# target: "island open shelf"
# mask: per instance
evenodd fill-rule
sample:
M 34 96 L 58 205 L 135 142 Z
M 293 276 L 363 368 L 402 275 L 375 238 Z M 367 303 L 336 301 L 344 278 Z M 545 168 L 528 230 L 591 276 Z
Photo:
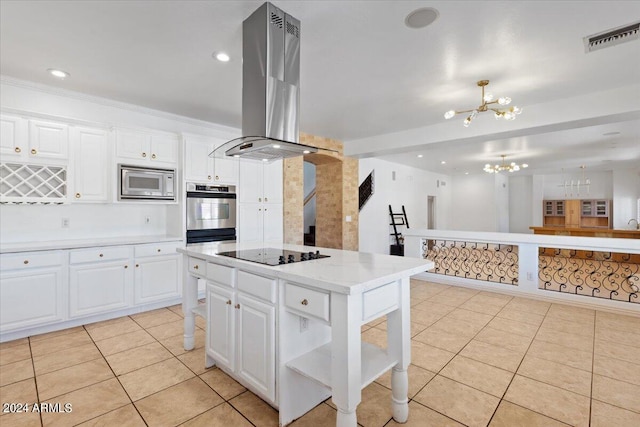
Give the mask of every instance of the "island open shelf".
M 302 375 L 318 382 L 322 385 L 331 388 L 331 342 L 330 342 L 286 363 L 287 367 Z M 395 365 L 398 361 L 388 355 L 386 351 L 370 343 L 361 342 L 361 388 L 364 388 Z

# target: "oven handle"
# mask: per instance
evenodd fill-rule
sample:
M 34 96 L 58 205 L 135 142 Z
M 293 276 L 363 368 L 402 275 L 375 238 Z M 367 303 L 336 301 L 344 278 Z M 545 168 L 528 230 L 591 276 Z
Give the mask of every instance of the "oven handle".
M 234 193 L 216 193 L 196 192 L 187 192 L 187 198 L 209 198 L 232 199 L 236 199 L 237 195 Z

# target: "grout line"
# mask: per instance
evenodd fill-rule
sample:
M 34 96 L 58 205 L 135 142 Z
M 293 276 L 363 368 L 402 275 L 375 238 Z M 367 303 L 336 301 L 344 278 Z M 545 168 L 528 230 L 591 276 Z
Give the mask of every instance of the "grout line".
M 115 379 L 117 380 L 120 386 L 129 400 L 130 403 L 139 415 L 141 419 L 142 419 L 146 426 L 148 426 L 147 422 L 139 411 L 137 407 L 134 403 L 126 389 L 121 382 L 119 377 L 116 374 L 106 358 L 102 351 L 98 346 L 87 329 L 87 333 L 100 354 L 109 367 L 113 374 Z M 125 317 L 130 317 L 128 316 L 122 316 Z M 87 328 L 83 326 L 86 329 Z
M 34 359 L 31 347 L 31 338 L 27 337 L 28 342 L 31 361 L 33 372 L 33 378 L 36 394 L 36 399 L 40 404 L 40 398 L 39 394 L 37 378 Z M 39 411 L 39 415 L 40 425 L 43 426 L 42 413 L 43 412 Z
M 515 370 L 511 379 L 509 383 L 505 389 L 499 403 L 491 416 L 487 425 L 489 425 L 495 416 L 496 412 L 502 401 L 505 401 L 505 397 L 515 378 L 518 373 L 518 371 L 527 355 L 537 335 L 538 334 L 551 307 L 551 303 L 545 312 L 543 320 L 538 327 L 526 350 L 523 355 L 523 356 Z M 546 417 L 551 418 L 546 415 L 533 410 L 529 408 L 525 408 L 531 411 L 537 413 Z

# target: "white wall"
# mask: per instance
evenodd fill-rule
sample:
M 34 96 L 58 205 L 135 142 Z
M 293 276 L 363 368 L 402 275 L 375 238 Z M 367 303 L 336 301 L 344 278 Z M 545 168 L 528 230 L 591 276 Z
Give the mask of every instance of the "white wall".
M 613 170 L 613 228 L 623 229 L 632 227 L 627 223 L 633 218 L 640 222 L 640 212 L 638 212 L 638 201 L 640 198 L 640 168 L 635 169 L 617 170 Z
M 509 180 L 510 176 L 506 174 L 494 174 L 494 196 L 496 216 L 496 231 L 505 233 L 509 232 L 510 213 L 509 204 Z
M 541 206 L 541 204 L 534 203 L 533 182 L 533 177 L 525 175 L 509 176 L 509 233 L 531 233 L 530 226 L 534 225 L 533 211 L 533 206 Z
M 145 203 L 141 204 L 71 204 L 59 206 L 23 205 L 0 205 L 0 231 L 3 242 L 143 235 L 161 235 L 165 234 L 181 236 L 183 229 L 183 204 L 163 205 Z M 238 130 L 145 108 L 26 82 L 21 82 L 3 77 L 0 83 L 0 108 L 7 113 L 23 112 L 71 122 L 108 128 L 116 126 L 167 131 L 179 134 L 183 132 L 211 136 L 226 140 L 234 138 L 239 134 Z M 70 220 L 69 228 L 62 229 L 62 217 Z M 149 225 L 144 224 L 145 215 L 152 219 Z M 112 174 L 114 180 L 116 175 L 114 170 Z
M 162 235 L 166 234 L 167 221 L 166 216 L 167 206 L 147 204 L 142 205 L 84 204 L 71 204 L 67 205 L 0 205 L 0 227 L 3 243 L 30 241 L 58 240 L 147 235 Z M 69 228 L 62 228 L 62 218 L 69 219 Z M 150 216 L 150 224 L 145 224 L 145 216 Z
M 586 171 L 583 179 L 582 172 L 577 172 L 561 174 L 544 175 L 544 199 L 550 200 L 561 199 L 613 199 L 612 175 L 612 171 L 596 172 L 590 172 Z M 592 184 L 589 185 L 588 192 L 586 186 L 581 186 L 578 190 L 577 183 L 578 179 L 582 182 L 588 178 Z M 566 189 L 562 184 L 566 181 L 571 182 L 572 179 L 574 184 L 573 190 L 569 184 Z
M 482 173 L 483 174 L 463 175 L 457 175 L 453 176 L 451 223 L 451 230 L 478 231 L 489 231 L 493 232 L 497 231 L 498 217 L 495 201 L 495 194 L 496 178 L 494 174 Z
M 401 212 L 401 205 L 405 205 L 410 228 L 426 228 L 427 222 L 427 196 L 435 196 L 435 229 L 447 229 L 451 226 L 449 221 L 451 213 L 451 180 L 449 176 L 435 173 L 373 158 L 368 158 L 359 160 L 359 184 L 374 170 L 374 194 L 359 213 L 359 251 L 388 254 L 391 241 L 389 234 L 391 228 L 388 207 L 391 203 L 394 212 Z M 395 180 L 392 178 L 395 171 Z

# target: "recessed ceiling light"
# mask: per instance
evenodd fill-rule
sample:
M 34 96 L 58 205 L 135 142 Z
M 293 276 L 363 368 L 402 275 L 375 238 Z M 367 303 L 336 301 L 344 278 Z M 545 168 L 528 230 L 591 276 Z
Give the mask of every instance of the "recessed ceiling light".
M 443 165 L 446 164 L 446 161 L 442 160 L 444 161 L 441 161 L 442 166 Z
M 267 162 L 269 160 L 265 158 L 261 160 L 264 162 Z
M 227 62 L 231 59 L 230 58 L 228 54 L 224 52 L 214 52 L 213 55 L 214 58 L 221 62 Z
M 424 156 L 422 154 L 418 154 L 417 156 L 418 158 L 422 158 Z
M 465 172 L 465 175 L 469 175 L 469 172 Z
M 233 155 L 234 158 L 238 158 L 241 156 L 238 154 Z
M 50 68 L 46 70 L 51 75 L 60 79 L 65 79 L 65 78 L 70 76 L 70 74 L 64 71 L 57 69 Z
M 405 19 L 405 25 L 410 28 L 417 29 L 426 27 L 434 22 L 439 16 L 439 12 L 435 9 L 430 7 L 423 8 L 417 9 L 408 14 Z
M 309 150 L 305 150 L 304 149 L 303 154 L 310 154 L 310 151 Z
M 272 147 L 276 149 L 280 148 L 281 146 L 278 144 L 273 144 Z

